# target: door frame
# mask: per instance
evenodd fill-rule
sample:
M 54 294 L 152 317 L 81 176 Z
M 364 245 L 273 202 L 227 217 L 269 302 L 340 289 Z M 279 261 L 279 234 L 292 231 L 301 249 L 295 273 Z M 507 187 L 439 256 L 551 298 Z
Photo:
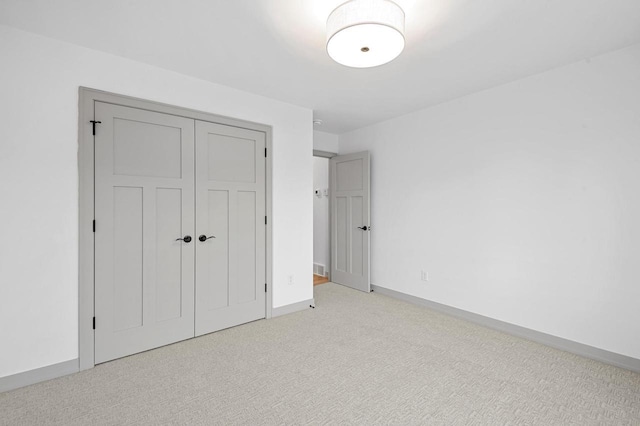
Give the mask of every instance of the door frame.
M 78 348 L 79 370 L 85 370 L 95 367 L 94 348 L 95 337 L 93 326 L 95 296 L 94 291 L 94 257 L 95 249 L 93 223 L 95 217 L 94 202 L 95 190 L 94 143 L 93 126 L 90 120 L 94 120 L 94 105 L 97 101 L 209 122 L 253 130 L 265 133 L 267 153 L 265 168 L 266 178 L 266 214 L 268 218 L 266 228 L 266 272 L 267 290 L 265 300 L 265 316 L 268 320 L 272 315 L 272 198 L 272 130 L 271 126 L 147 100 L 79 86 L 78 143 L 79 196 L 78 226 L 79 234 L 78 269 Z
M 328 278 L 330 282 L 332 278 L 331 273 L 331 264 L 333 256 L 332 249 L 332 219 L 331 221 L 332 211 L 331 196 L 329 196 L 329 211 L 328 215 L 329 223 L 329 236 L 328 241 L 330 250 L 329 251 L 329 258 L 325 266 L 327 275 L 327 279 Z M 313 149 L 313 157 L 325 158 L 329 160 L 334 157 L 338 156 L 338 154 L 333 152 L 318 150 Z M 330 172 L 328 172 L 329 178 L 329 188 L 331 188 L 331 181 L 332 177 Z M 330 167 L 328 163 L 326 167 Z

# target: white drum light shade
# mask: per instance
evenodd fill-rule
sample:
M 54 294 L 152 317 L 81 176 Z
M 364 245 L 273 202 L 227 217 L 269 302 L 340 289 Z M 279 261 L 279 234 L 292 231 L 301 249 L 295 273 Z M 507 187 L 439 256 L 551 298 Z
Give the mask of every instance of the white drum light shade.
M 405 15 L 402 9 L 391 0 L 351 0 L 336 8 L 329 16 L 327 22 L 327 52 L 332 59 L 341 64 L 351 67 L 361 68 L 372 67 L 384 64 L 394 59 L 402 52 L 405 43 L 404 36 Z

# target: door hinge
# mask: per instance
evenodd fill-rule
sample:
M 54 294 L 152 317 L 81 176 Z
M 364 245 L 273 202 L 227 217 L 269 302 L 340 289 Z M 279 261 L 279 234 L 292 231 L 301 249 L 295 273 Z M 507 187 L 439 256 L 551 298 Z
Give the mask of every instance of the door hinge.
M 96 231 L 96 222 L 97 221 L 93 220 L 92 227 L 93 232 L 95 233 Z
M 267 148 L 265 148 L 264 153 L 265 159 L 267 156 Z
M 265 294 L 267 291 L 267 283 L 265 283 Z
M 96 319 L 94 315 L 93 320 L 93 324 L 92 322 L 93 326 L 93 330 L 97 329 L 96 328 Z
M 90 122 L 92 123 L 93 129 L 92 127 L 92 132 L 95 137 L 96 133 L 96 124 L 101 124 L 101 121 L 91 120 Z
M 265 226 L 267 223 L 267 216 L 265 216 Z

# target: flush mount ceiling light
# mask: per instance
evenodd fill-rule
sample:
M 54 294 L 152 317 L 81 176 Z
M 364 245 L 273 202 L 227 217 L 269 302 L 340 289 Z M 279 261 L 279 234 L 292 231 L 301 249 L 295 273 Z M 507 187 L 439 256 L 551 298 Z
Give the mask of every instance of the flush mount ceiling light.
M 404 36 L 405 15 L 402 9 L 391 0 L 351 0 L 336 8 L 329 16 L 327 22 L 327 52 L 332 59 L 339 63 L 350 67 L 361 68 L 373 67 L 387 63 L 394 59 L 402 52 L 405 43 Z

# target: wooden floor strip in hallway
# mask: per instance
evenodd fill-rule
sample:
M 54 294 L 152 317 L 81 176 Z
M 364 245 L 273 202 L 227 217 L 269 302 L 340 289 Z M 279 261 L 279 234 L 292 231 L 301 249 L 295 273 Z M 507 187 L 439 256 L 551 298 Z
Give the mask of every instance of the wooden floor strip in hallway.
M 329 278 L 314 274 L 313 276 L 314 280 L 314 286 L 322 284 L 329 282 Z

